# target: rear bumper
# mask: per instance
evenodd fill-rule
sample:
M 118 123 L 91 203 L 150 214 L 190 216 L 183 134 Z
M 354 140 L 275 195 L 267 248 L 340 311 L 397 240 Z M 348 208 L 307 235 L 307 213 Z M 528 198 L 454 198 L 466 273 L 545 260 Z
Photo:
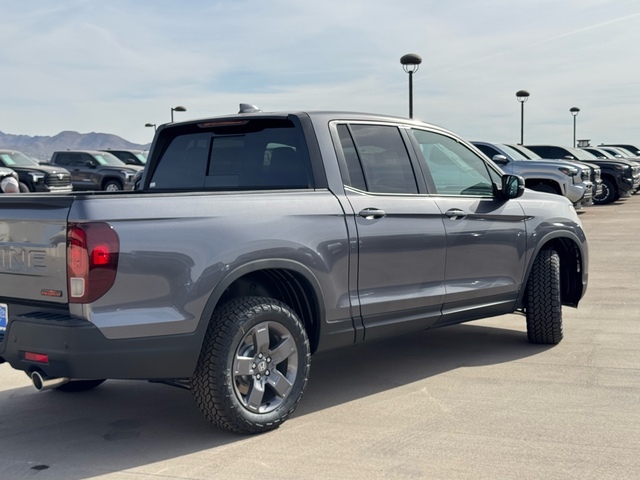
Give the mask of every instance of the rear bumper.
M 189 378 L 195 369 L 201 345 L 195 335 L 175 335 L 113 340 L 107 339 L 91 322 L 62 315 L 40 315 L 36 312 L 31 315 L 12 317 L 0 343 L 0 363 L 7 362 L 15 369 L 30 372 L 37 370 L 49 377 L 124 379 Z M 42 354 L 48 357 L 47 363 L 25 360 L 25 352 Z

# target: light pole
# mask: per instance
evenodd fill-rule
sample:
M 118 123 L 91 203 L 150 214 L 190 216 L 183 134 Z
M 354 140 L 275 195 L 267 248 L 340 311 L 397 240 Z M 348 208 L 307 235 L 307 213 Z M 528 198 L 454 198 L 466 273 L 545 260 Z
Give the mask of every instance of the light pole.
M 147 123 L 146 122 L 145 127 L 153 127 L 154 129 L 155 132 L 156 130 L 156 126 L 157 128 L 156 124 L 151 123 Z
M 572 107 L 569 111 L 573 117 L 573 146 L 575 149 L 576 145 L 576 118 L 578 114 L 580 111 L 580 109 L 576 107 Z
M 173 113 L 174 111 L 179 112 L 185 112 L 186 110 L 187 109 L 183 106 L 177 106 L 171 108 L 171 121 L 173 124 L 174 118 Z
M 422 61 L 422 59 L 419 55 L 415 54 L 407 54 L 401 57 L 400 62 L 403 65 L 403 69 L 409 74 L 409 118 L 413 118 L 413 73 L 417 72 Z
M 523 145 L 524 129 L 524 104 L 528 99 L 530 95 L 528 91 L 524 90 L 519 90 L 516 94 L 517 99 L 521 104 L 521 134 L 520 145 Z

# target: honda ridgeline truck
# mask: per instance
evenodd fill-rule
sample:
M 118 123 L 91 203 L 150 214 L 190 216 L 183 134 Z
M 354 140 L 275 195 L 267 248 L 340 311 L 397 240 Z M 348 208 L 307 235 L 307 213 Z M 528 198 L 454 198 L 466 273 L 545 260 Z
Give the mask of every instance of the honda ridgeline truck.
M 562 340 L 562 305 L 576 307 L 587 289 L 588 253 L 584 232 L 571 202 L 560 196 L 525 189 L 522 177 L 506 174 L 468 142 L 446 130 L 413 120 L 379 115 L 336 112 L 268 113 L 244 108 L 238 114 L 159 126 L 138 191 L 78 192 L 40 196 L 34 194 L 0 195 L 0 361 L 28 374 L 37 389 L 87 390 L 109 379 L 153 380 L 188 387 L 203 414 L 218 427 L 241 433 L 265 432 L 281 425 L 297 407 L 306 386 L 312 353 L 513 312 L 522 312 L 531 343 L 556 344 Z

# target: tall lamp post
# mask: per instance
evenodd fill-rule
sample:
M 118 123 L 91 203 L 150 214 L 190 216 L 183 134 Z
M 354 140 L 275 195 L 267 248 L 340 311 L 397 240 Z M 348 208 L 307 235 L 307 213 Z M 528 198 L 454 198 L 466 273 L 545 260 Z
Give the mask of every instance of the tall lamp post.
M 146 122 L 145 127 L 153 127 L 155 132 L 157 125 L 152 123 L 147 123 Z
M 178 112 L 185 112 L 186 110 L 187 109 L 183 106 L 177 106 L 171 108 L 171 121 L 173 124 L 174 118 L 173 112 L 175 111 Z
M 517 99 L 521 105 L 521 132 L 520 145 L 523 145 L 524 129 L 524 104 L 528 99 L 530 95 L 528 91 L 524 90 L 519 90 L 516 94 Z
M 400 62 L 403 66 L 403 68 L 409 75 L 409 118 L 413 118 L 413 73 L 417 72 L 421 63 L 422 63 L 422 59 L 419 55 L 415 54 L 407 54 L 401 57 Z
M 573 107 L 569 110 L 573 118 L 573 146 L 575 149 L 576 145 L 576 118 L 580 110 L 578 107 Z

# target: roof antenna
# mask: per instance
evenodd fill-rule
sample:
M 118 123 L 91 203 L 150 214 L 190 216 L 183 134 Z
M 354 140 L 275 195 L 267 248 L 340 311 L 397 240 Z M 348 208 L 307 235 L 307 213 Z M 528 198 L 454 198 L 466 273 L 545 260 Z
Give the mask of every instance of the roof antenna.
M 239 106 L 240 109 L 238 113 L 242 114 L 243 113 L 250 113 L 263 112 L 259 108 L 254 105 L 243 103 L 242 102 Z

